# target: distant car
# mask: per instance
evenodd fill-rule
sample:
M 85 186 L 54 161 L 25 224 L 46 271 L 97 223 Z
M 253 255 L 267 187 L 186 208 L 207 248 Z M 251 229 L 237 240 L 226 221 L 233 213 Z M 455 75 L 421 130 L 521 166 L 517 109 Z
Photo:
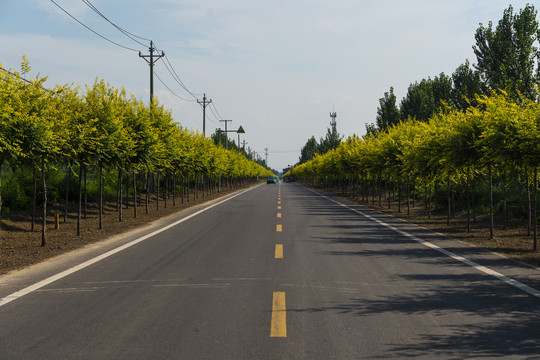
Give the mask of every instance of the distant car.
M 269 178 L 268 176 L 267 183 L 268 184 L 276 184 L 276 178 L 272 176 L 270 176 Z

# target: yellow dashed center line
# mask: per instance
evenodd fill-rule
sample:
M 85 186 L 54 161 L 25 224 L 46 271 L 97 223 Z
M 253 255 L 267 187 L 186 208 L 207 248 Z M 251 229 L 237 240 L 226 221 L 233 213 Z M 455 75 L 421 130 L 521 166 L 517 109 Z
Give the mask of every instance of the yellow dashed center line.
M 282 216 L 282 214 L 281 213 L 277 213 L 277 218 L 281 218 Z
M 274 292 L 273 295 L 272 318 L 271 321 L 271 337 L 287 337 L 286 322 L 286 311 L 285 296 L 285 292 Z
M 277 224 L 276 227 L 276 232 L 282 232 L 282 226 L 281 224 Z
M 283 244 L 276 244 L 275 249 L 275 259 L 283 259 Z
M 281 206 L 277 206 L 277 209 L 280 210 L 283 208 Z

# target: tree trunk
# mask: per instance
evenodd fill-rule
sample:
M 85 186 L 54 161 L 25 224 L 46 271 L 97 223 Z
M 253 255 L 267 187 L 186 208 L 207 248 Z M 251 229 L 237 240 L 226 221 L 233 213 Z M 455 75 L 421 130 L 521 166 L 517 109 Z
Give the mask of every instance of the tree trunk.
M 87 198 L 87 167 L 85 164 L 84 169 L 84 191 L 84 209 L 83 218 L 86 219 L 87 219 L 87 209 L 88 205 Z
M 408 180 L 407 183 L 406 187 L 407 205 L 407 216 L 410 216 L 410 184 Z
M 71 164 L 69 163 L 67 168 L 65 196 L 65 200 L 64 219 L 64 223 L 68 222 L 67 221 L 68 212 L 69 206 L 69 190 L 70 184 L 71 168 Z
M 531 203 L 531 196 L 529 179 L 528 175 L 528 171 L 529 170 L 525 169 L 526 184 L 527 192 L 527 211 L 528 215 L 527 228 L 527 236 L 531 235 L 532 220 Z
M 471 198 L 469 174 L 469 170 L 467 168 L 466 181 L 466 192 L 467 200 L 466 198 L 467 206 L 467 232 L 470 232 L 470 211 L 471 203 L 470 198 Z
M 538 170 L 537 172 L 537 167 L 534 168 L 533 187 L 533 237 L 533 250 L 537 250 L 537 176 Z
M 103 165 L 101 161 L 100 160 L 99 167 L 99 211 L 98 209 L 99 214 L 98 219 L 99 217 L 99 229 L 103 229 L 103 223 L 102 219 L 104 212 L 104 198 L 103 200 L 104 192 L 104 184 L 103 169 Z
M 137 192 L 136 177 L 136 173 L 134 169 L 132 173 L 133 183 L 133 198 L 134 204 L 133 202 L 134 212 L 134 218 L 138 217 L 137 216 Z
M 451 225 L 450 224 L 451 212 L 451 201 L 450 182 L 450 175 L 448 175 L 447 178 L 447 226 Z
M 398 213 L 401 213 L 401 198 L 402 184 L 401 179 L 398 183 Z
M 45 165 L 45 161 L 46 160 L 42 159 L 42 180 L 43 202 L 42 224 L 42 234 L 41 245 L 43 248 L 46 244 L 46 236 L 47 204 L 47 190 L 46 181 L 45 170 L 46 172 Z
M 122 184 L 122 174 L 123 172 L 121 167 L 119 167 L 118 172 L 118 182 L 117 186 L 118 194 L 118 216 L 119 222 L 123 222 L 123 217 L 122 198 L 123 191 Z
M 176 203 L 176 183 L 177 177 L 175 174 L 173 177 L 173 199 L 172 197 L 173 203 L 173 207 L 175 207 Z
M 80 236 L 80 224 L 82 213 L 82 188 L 83 168 L 83 161 L 79 161 L 79 174 L 78 195 L 78 200 L 77 221 L 77 236 Z
M 168 172 L 165 176 L 165 189 L 164 204 L 164 208 L 167 208 L 167 200 L 169 195 L 168 180 Z
M 159 210 L 159 206 L 160 190 L 160 174 L 158 171 L 156 178 L 156 188 L 157 192 L 156 195 L 156 209 Z
M 489 187 L 489 198 L 490 218 L 490 240 L 494 238 L 494 219 L 493 200 L 493 196 L 492 175 L 492 169 L 490 164 L 488 167 Z
M 147 171 L 146 174 L 146 189 L 145 208 L 145 213 L 148 214 L 149 212 L 149 199 L 150 195 L 149 190 L 150 192 L 149 184 L 149 180 L 150 176 L 149 175 L 149 171 Z
M 187 203 L 191 202 L 190 201 L 190 174 L 188 173 L 187 177 L 186 192 L 187 196 L 186 200 L 187 198 Z
M 428 210 L 428 219 L 431 219 L 432 209 L 432 186 L 430 183 L 429 188 L 429 193 Z
M 2 195 L 1 197 L 2 191 L 2 185 L 1 178 L 2 172 L 3 158 L 0 158 L 0 220 L 2 217 Z
M 32 209 L 31 228 L 31 232 L 35 232 L 36 212 L 36 208 L 37 188 L 37 180 L 36 167 L 37 166 L 33 165 L 33 174 L 32 203 Z

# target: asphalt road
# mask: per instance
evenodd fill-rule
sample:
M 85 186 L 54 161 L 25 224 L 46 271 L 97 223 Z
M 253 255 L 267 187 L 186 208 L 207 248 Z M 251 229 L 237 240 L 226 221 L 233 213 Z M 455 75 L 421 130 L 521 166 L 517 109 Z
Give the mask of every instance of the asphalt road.
M 477 249 L 382 214 L 324 196 L 296 184 L 259 185 L 229 198 L 182 212 L 156 225 L 0 279 L 0 359 L 355 359 L 400 358 L 451 359 L 480 358 L 539 359 L 540 352 L 540 271 Z

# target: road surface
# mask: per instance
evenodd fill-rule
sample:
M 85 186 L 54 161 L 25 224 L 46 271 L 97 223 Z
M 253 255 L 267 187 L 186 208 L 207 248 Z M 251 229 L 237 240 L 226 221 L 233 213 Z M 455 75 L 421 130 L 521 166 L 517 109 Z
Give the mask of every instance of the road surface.
M 341 359 L 416 358 L 423 359 L 504 358 L 527 359 L 540 357 L 540 271 L 443 237 L 421 228 L 348 202 L 320 194 L 297 184 L 263 184 L 210 203 L 180 212 L 155 225 L 0 279 L 0 359 Z

